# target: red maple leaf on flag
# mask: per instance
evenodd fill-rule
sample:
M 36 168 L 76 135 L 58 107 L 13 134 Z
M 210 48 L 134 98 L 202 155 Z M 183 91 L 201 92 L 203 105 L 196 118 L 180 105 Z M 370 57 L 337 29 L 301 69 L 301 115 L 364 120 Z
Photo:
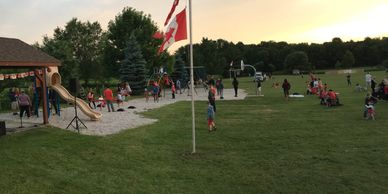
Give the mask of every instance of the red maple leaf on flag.
M 165 50 L 169 47 L 174 43 L 181 40 L 187 39 L 187 35 L 186 18 L 186 9 L 184 9 L 180 12 L 176 16 L 170 23 L 165 34 L 164 40 L 160 48 L 159 49 L 159 54 Z

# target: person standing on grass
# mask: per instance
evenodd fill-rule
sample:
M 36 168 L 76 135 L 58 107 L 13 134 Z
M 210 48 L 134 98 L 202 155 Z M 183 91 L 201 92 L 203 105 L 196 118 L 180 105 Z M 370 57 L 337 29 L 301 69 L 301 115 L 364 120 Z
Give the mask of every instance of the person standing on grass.
M 375 89 L 377 82 L 376 83 L 375 78 L 372 78 L 371 81 L 371 92 L 373 96 L 375 93 Z
M 221 78 L 220 81 L 219 85 L 220 89 L 220 99 L 224 99 L 223 95 L 224 87 L 222 80 Z
M 366 89 L 368 90 L 369 87 L 371 87 L 372 76 L 369 72 L 365 75 Z
M 215 113 L 216 111 L 216 106 L 215 102 L 216 90 L 213 84 L 210 84 L 210 87 L 208 93 L 208 98 L 209 102 L 213 107 Z
M 235 94 L 234 98 L 235 97 L 237 97 L 238 91 L 238 87 L 239 83 L 236 77 L 234 77 L 233 80 L 232 84 L 234 88 Z
M 26 112 L 28 117 L 29 119 L 31 115 L 30 112 L 31 101 L 29 97 L 25 92 L 24 90 L 21 90 L 21 93 L 18 98 L 18 102 L 20 109 L 20 116 L 22 119 L 24 112 Z
M 208 124 L 208 131 L 210 132 L 214 130 L 215 131 L 216 131 L 215 120 L 214 122 L 215 118 L 215 112 L 213 107 L 209 101 L 208 106 L 207 112 Z
M 217 92 L 217 96 L 220 96 L 220 78 L 218 78 L 215 83 L 216 88 Z
M 111 111 L 115 112 L 113 104 L 113 94 L 112 90 L 108 87 L 104 90 L 104 95 L 107 107 L 108 107 L 108 112 L 112 112 Z
M 374 112 L 374 106 L 377 103 L 378 99 L 374 97 L 368 92 L 366 95 L 366 97 L 364 101 L 365 108 L 364 111 L 363 116 L 366 120 L 368 113 L 368 108 L 369 108 L 373 109 Z
M 259 96 L 261 96 L 261 80 L 260 79 L 256 79 L 257 85 L 256 94 Z
M 347 76 L 346 75 L 347 81 L 347 85 L 350 86 L 351 86 L 351 76 L 349 72 Z
M 288 100 L 289 96 L 289 91 L 291 87 L 290 83 L 286 80 L 288 79 L 284 79 L 284 81 L 282 85 L 283 90 L 285 99 Z

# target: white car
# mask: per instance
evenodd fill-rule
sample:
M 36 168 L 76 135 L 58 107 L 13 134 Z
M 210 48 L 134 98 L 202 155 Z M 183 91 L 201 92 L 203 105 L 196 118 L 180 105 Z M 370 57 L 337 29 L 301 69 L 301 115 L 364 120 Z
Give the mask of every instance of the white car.
M 265 79 L 262 73 L 262 72 L 256 72 L 255 77 L 254 75 L 255 80 L 254 81 L 258 80 L 262 81 L 266 80 Z

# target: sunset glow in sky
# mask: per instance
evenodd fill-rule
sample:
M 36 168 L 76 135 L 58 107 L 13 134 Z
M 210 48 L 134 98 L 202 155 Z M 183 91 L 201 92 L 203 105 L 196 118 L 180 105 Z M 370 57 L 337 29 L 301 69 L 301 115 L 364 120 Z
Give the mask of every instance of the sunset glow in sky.
M 277 0 L 193 0 L 193 30 L 194 42 L 199 42 L 204 36 L 214 40 L 220 38 L 235 42 L 241 41 L 247 44 L 271 40 L 276 41 L 320 43 L 330 41 L 334 37 L 339 37 L 343 40 L 361 40 L 368 36 L 373 37 L 388 36 L 388 0 Z M 173 0 L 0 0 L 0 37 L 7 37 L 18 38 L 28 43 L 41 42 L 43 35 L 52 36 L 54 28 L 63 26 L 75 16 L 82 21 L 98 21 L 106 31 L 108 22 L 121 12 L 126 5 L 150 15 L 159 27 L 163 29 L 162 25 L 172 4 Z M 186 1 L 181 0 L 177 12 L 186 5 Z M 187 44 L 189 41 L 180 41 L 175 47 Z

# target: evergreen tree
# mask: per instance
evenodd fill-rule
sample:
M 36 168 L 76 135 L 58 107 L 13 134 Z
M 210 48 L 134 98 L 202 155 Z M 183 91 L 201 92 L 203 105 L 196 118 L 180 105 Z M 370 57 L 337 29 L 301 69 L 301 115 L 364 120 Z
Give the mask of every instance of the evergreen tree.
M 186 85 L 184 84 L 189 80 L 189 76 L 186 68 L 184 67 L 186 66 L 185 63 L 182 58 L 180 54 L 177 54 L 174 66 L 174 70 L 173 77 L 175 78 L 175 82 L 178 78 L 181 81 L 182 85 Z
M 121 61 L 120 69 L 119 69 L 121 81 L 129 83 L 134 94 L 138 94 L 142 93 L 146 83 L 146 73 L 145 69 L 146 61 L 145 61 L 141 52 L 141 48 L 136 40 L 134 35 L 131 35 L 127 43 L 127 47 L 124 49 L 125 57 L 123 61 Z
M 341 69 L 343 67 L 340 61 L 337 61 L 335 65 L 336 70 L 337 69 Z

